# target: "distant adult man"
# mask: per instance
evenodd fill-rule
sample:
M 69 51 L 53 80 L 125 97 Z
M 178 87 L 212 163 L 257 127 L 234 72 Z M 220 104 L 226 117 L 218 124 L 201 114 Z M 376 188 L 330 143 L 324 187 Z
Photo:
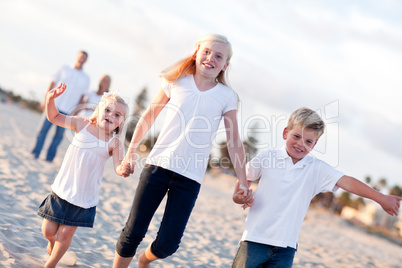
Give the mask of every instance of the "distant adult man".
M 88 54 L 84 51 L 80 51 L 73 66 L 64 65 L 53 75 L 52 80 L 45 94 L 45 99 L 48 91 L 57 86 L 58 83 L 62 82 L 67 85 L 67 89 L 64 94 L 63 94 L 55 100 L 56 107 L 62 114 L 69 114 L 73 112 L 75 107 L 79 102 L 82 95 L 87 93 L 89 89 L 90 80 L 88 75 L 83 70 L 83 65 L 87 60 Z M 48 132 L 52 125 L 47 119 L 45 113 L 43 113 L 42 120 L 42 126 L 37 136 L 36 144 L 32 152 L 33 157 L 36 159 L 38 158 L 42 149 Z M 65 129 L 61 127 L 57 126 L 56 132 L 50 145 L 47 152 L 46 161 L 52 162 L 56 154 L 57 149 L 63 138 Z

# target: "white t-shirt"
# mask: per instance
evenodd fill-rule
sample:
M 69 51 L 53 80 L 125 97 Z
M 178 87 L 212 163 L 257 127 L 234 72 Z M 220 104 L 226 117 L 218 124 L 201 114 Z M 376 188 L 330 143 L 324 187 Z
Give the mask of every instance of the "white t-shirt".
M 162 82 L 162 87 L 170 100 L 164 109 L 167 110 L 166 118 L 157 141 L 147 159 L 147 163 L 165 168 L 175 172 L 196 181 L 201 184 L 204 176 L 208 161 L 210 150 L 222 118 L 225 113 L 232 110 L 237 110 L 237 105 L 238 101 L 237 94 L 230 88 L 220 83 L 210 90 L 204 91 L 200 91 L 197 87 L 193 75 L 187 75 L 175 84 L 170 84 L 165 81 Z
M 260 178 L 259 184 L 254 196 L 254 205 L 250 208 L 245 225 L 245 230 L 241 239 L 243 241 L 248 241 L 280 247 L 291 247 L 297 249 L 297 242 L 302 223 L 312 198 L 319 193 L 324 192 L 335 192 L 338 188 L 335 184 L 344 174 L 322 161 L 308 155 L 295 164 L 294 164 L 284 148 L 280 149 L 271 149 L 263 150 L 247 164 L 246 169 L 248 180 L 253 181 Z
M 74 135 L 72 142 L 69 146 L 64 158 L 62 165 L 51 187 L 52 191 L 58 195 L 62 199 L 67 201 L 72 204 L 86 209 L 98 205 L 99 190 L 106 162 L 110 158 L 109 151 L 109 145 L 112 140 L 119 137 L 114 136 L 108 141 L 103 141 L 97 138 L 87 131 L 88 124 L 81 131 Z
M 67 87 L 65 91 L 62 95 L 55 99 L 55 104 L 58 110 L 67 114 L 71 113 L 79 102 L 81 96 L 87 93 L 89 89 L 90 80 L 88 75 L 82 70 L 78 70 L 72 67 L 65 65 L 60 68 L 53 76 L 52 78 L 57 87 L 60 82 L 65 83 Z
M 83 117 L 87 116 L 91 116 L 96 108 L 99 102 L 103 95 L 99 95 L 98 96 L 97 91 L 91 91 L 85 96 L 86 100 L 84 104 L 83 103 L 83 108 L 79 115 Z

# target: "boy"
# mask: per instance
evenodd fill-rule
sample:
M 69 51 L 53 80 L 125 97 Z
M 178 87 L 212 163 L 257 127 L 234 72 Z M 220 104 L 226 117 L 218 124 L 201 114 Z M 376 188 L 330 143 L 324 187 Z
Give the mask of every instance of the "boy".
M 234 202 L 250 208 L 238 251 L 233 262 L 232 268 L 254 267 L 292 267 L 294 255 L 297 248 L 297 239 L 304 218 L 312 198 L 320 192 L 335 192 L 338 188 L 375 201 L 380 204 L 385 211 L 392 216 L 398 214 L 401 197 L 382 194 L 356 179 L 345 175 L 324 162 L 307 155 L 313 149 L 324 130 L 325 124 L 317 113 L 307 108 L 300 108 L 292 113 L 288 121 L 288 125 L 283 132 L 283 137 L 286 142 L 285 148 L 279 149 L 269 149 L 262 151 L 246 165 L 248 184 L 260 178 L 258 189 L 253 198 L 250 192 L 245 198 L 237 183 L 233 197 Z

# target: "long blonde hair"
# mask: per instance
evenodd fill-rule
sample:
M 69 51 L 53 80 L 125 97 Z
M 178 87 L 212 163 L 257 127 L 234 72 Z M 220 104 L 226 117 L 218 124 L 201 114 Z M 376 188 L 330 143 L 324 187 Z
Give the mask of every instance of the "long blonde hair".
M 171 83 L 177 82 L 179 80 L 184 76 L 188 74 L 195 74 L 196 70 L 195 60 L 195 56 L 197 53 L 202 43 L 206 41 L 210 41 L 221 42 L 227 45 L 228 53 L 227 62 L 229 62 L 231 58 L 233 53 L 231 44 L 225 36 L 217 34 L 208 34 L 198 40 L 195 44 L 194 50 L 190 56 L 179 61 L 167 68 L 161 72 L 160 76 L 166 80 Z M 217 77 L 216 76 L 216 81 L 225 85 L 229 87 L 227 71 L 221 71 Z
M 122 104 L 124 107 L 125 114 L 123 115 L 123 119 L 119 126 L 114 129 L 113 132 L 118 135 L 120 135 L 123 129 L 124 123 L 129 111 L 129 108 L 127 104 L 123 98 L 119 96 L 117 92 L 113 91 L 109 92 L 105 92 L 99 102 L 96 108 L 92 114 L 89 118 L 89 120 L 93 123 L 97 123 L 98 119 L 99 112 L 100 108 L 106 104 L 106 99 Z

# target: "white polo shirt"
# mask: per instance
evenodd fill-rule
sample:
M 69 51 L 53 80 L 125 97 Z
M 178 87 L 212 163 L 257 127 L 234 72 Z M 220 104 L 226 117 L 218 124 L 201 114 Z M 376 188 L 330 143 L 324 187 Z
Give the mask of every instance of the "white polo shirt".
M 297 249 L 297 242 L 299 233 L 306 213 L 312 198 L 319 193 L 324 192 L 335 192 L 338 188 L 335 184 L 344 174 L 322 161 L 308 155 L 295 164 L 284 148 L 280 149 L 269 149 L 262 151 L 246 165 L 247 179 L 253 181 L 260 178 L 259 184 L 254 196 L 254 205 L 250 208 L 245 225 L 245 230 L 241 239 L 243 241 L 248 241 L 280 247 L 291 247 Z
M 201 184 L 203 180 L 208 162 L 210 151 L 223 115 L 227 112 L 233 110 L 237 110 L 237 106 L 238 100 L 237 95 L 231 88 L 219 83 L 213 88 L 206 91 L 200 91 L 197 87 L 193 75 L 188 75 L 174 84 L 163 82 L 162 87 L 170 100 L 164 109 L 167 110 L 166 118 L 157 141 L 149 155 L 147 161 L 148 164 L 156 165 L 175 172 L 196 181 Z

